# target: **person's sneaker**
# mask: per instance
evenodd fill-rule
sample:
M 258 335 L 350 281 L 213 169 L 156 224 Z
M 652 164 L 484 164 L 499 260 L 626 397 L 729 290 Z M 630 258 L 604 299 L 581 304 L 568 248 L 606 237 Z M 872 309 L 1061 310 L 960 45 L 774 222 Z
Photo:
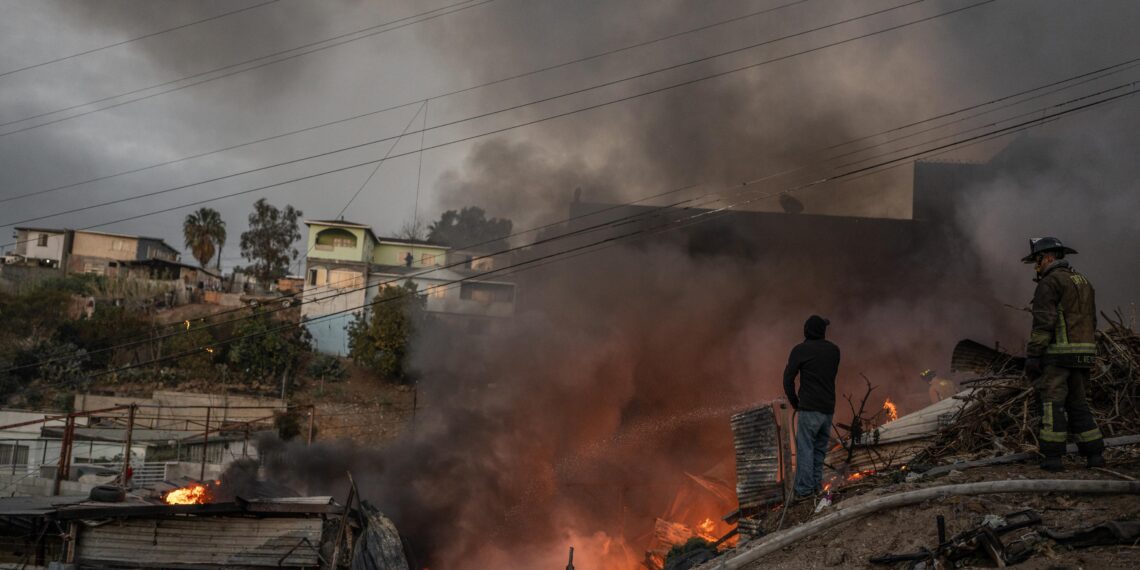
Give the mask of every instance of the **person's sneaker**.
M 1094 454 L 1096 455 L 1091 455 L 1086 458 L 1088 468 L 1102 468 L 1106 466 L 1106 462 L 1102 454 Z
M 1063 462 L 1061 457 L 1046 457 L 1039 463 L 1040 469 L 1050 472 L 1060 472 L 1064 470 Z

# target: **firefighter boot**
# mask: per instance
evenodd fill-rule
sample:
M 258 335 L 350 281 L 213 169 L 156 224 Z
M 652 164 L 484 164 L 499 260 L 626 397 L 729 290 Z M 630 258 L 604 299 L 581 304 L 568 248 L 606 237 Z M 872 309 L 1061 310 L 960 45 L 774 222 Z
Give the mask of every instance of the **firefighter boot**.
M 1040 469 L 1050 472 L 1062 472 L 1064 468 L 1061 456 L 1048 455 L 1043 458 L 1039 465 Z
M 1102 468 L 1106 466 L 1106 461 L 1102 454 L 1098 453 L 1099 454 L 1091 455 L 1087 456 L 1086 460 L 1087 462 L 1087 467 L 1091 469 L 1096 468 Z

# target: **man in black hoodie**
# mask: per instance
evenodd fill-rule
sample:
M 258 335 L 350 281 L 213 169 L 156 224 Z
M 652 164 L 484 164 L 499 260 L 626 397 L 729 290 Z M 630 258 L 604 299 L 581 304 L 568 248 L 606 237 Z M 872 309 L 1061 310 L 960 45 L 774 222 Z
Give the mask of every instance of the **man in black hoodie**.
M 796 450 L 797 456 L 794 488 L 797 497 L 812 496 L 821 488 L 823 463 L 828 449 L 835 403 L 835 380 L 840 359 L 839 347 L 825 339 L 826 329 L 831 321 L 813 314 L 804 324 L 805 341 L 792 348 L 784 374 L 784 388 L 788 401 L 797 412 Z M 797 394 L 795 388 L 795 376 L 800 376 L 800 388 Z

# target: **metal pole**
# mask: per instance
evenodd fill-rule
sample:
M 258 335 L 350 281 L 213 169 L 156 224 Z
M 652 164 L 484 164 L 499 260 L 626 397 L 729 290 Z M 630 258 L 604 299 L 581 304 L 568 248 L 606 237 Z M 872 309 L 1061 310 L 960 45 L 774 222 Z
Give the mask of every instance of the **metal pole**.
M 413 381 L 413 405 L 411 423 L 411 430 L 414 434 L 415 431 L 416 419 L 416 413 L 418 405 L 418 382 Z
M 209 438 L 209 426 L 212 407 L 207 407 L 206 412 L 205 424 L 203 440 L 202 458 L 201 461 L 200 481 L 205 481 L 205 475 Z
M 128 414 L 128 424 L 126 430 L 126 435 L 123 456 L 123 462 L 120 480 L 125 489 L 128 485 L 128 480 L 131 467 L 131 452 L 133 440 L 133 428 L 136 410 L 136 406 L 133 404 L 129 407 Z
M 307 444 L 311 446 L 312 442 L 314 433 L 315 405 L 310 405 L 308 431 Z
M 61 481 L 68 476 L 68 465 L 70 460 L 70 456 L 69 452 L 71 444 L 71 438 L 73 433 L 75 417 L 69 414 L 66 419 L 64 432 L 61 441 L 60 457 L 56 468 L 52 494 L 54 496 L 58 496 L 61 488 Z

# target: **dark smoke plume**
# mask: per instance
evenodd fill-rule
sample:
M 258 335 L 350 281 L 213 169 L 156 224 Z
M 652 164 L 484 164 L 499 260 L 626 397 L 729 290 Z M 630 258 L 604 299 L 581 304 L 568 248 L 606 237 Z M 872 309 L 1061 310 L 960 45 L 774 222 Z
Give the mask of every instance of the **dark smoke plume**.
M 1135 109 L 1120 105 L 1093 119 L 1092 113 L 1013 142 L 994 158 L 924 170 L 938 179 L 912 187 L 914 169 L 798 194 L 805 213 L 728 216 L 682 230 L 649 234 L 610 248 L 520 274 L 516 316 L 482 332 L 430 330 L 417 340 L 416 366 L 425 403 L 412 433 L 379 451 L 336 443 L 269 449 L 271 474 L 310 492 L 344 492 L 343 472 L 352 470 L 365 497 L 386 511 L 433 567 L 534 568 L 565 565 L 565 547 L 574 545 L 582 567 L 633 569 L 647 545 L 655 517 L 669 515 L 690 475 L 733 485 L 729 415 L 735 410 L 777 397 L 787 351 L 800 340 L 803 318 L 815 312 L 833 320 L 829 335 L 843 350 L 839 392 L 857 393 L 866 375 L 907 412 L 925 404 L 918 371 L 945 366 L 954 341 L 968 337 L 1017 349 L 1024 340 L 1028 317 L 1003 305 L 1022 305 L 1032 292 L 1031 273 L 1017 262 L 1032 235 L 1057 234 L 1083 253 L 1073 261 L 1099 287 L 1102 308 L 1129 304 L 1140 287 L 1132 262 L 1140 257 L 1139 202 Z M 725 185 L 800 166 L 812 166 L 800 177 L 820 176 L 813 150 L 1011 89 L 999 63 L 1018 58 L 1004 31 L 1023 6 L 940 23 L 914 35 L 887 38 L 662 95 L 517 137 L 487 141 L 473 149 L 466 163 L 440 180 L 440 209 L 479 205 L 524 227 L 568 218 L 575 188 L 582 188 L 579 211 L 689 184 Z M 534 68 L 540 44 L 584 54 L 595 44 L 638 31 L 691 28 L 692 4 L 671 1 L 634 14 L 605 2 L 576 7 L 576 12 L 533 2 L 477 26 L 430 40 L 472 53 L 463 71 L 493 78 L 497 68 Z M 836 17 L 821 5 L 691 42 L 679 51 L 704 49 Z M 633 64 L 605 61 L 548 81 L 529 81 L 509 94 L 521 98 L 565 87 L 574 78 L 620 73 Z M 1069 23 L 1045 22 L 1051 41 L 1086 30 L 1102 16 L 1081 16 Z M 720 517 L 715 500 L 699 498 L 689 511 L 692 518 Z M 1021 28 L 1010 38 L 1035 47 L 1042 39 Z M 1069 72 L 1095 65 L 1091 57 L 1071 57 Z M 643 65 L 668 60 L 670 53 L 653 52 L 638 59 Z M 486 50 L 473 49 L 486 36 L 509 39 Z M 1021 79 L 1030 85 L 1050 75 L 1040 68 Z M 751 209 L 780 212 L 776 197 Z M 1074 53 L 1089 56 L 1088 46 L 1074 38 Z M 994 63 L 984 70 L 972 69 L 961 61 Z M 505 95 L 499 90 L 480 101 L 490 105 Z M 976 40 L 982 33 L 1005 49 Z M 818 215 L 882 216 L 893 220 Z

